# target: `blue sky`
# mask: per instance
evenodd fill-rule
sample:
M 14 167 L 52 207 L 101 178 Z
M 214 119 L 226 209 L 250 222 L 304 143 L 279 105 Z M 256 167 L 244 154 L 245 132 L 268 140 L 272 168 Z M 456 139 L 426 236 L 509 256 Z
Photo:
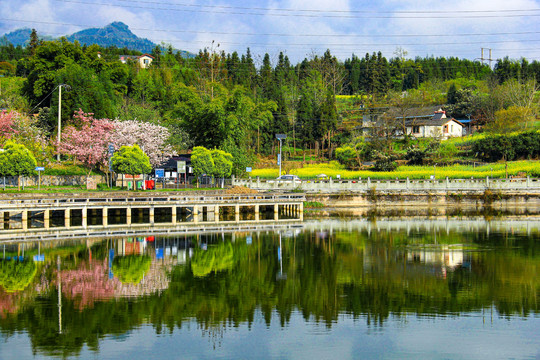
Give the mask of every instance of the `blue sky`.
M 327 48 L 340 59 L 348 58 L 353 53 L 363 57 L 366 52 L 380 51 L 388 58 L 395 56 L 396 49 L 400 47 L 408 53 L 407 57 L 424 56 L 439 56 L 475 59 L 481 57 L 481 48 L 491 48 L 494 60 L 506 56 L 515 59 L 524 57 L 530 60 L 540 60 L 540 0 L 463 0 L 459 1 L 411 0 L 354 1 L 350 0 L 297 0 L 241 1 L 223 0 L 219 1 L 167 0 L 1 0 L 0 5 L 0 34 L 24 27 L 36 28 L 40 33 L 56 36 L 65 35 L 89 27 L 101 27 L 114 21 L 121 21 L 127 24 L 134 33 L 158 43 L 170 43 L 176 48 L 196 52 L 200 49 L 212 46 L 212 39 L 222 50 L 243 53 L 248 46 L 258 60 L 267 51 L 274 60 L 282 50 L 295 62 L 316 54 L 322 54 Z

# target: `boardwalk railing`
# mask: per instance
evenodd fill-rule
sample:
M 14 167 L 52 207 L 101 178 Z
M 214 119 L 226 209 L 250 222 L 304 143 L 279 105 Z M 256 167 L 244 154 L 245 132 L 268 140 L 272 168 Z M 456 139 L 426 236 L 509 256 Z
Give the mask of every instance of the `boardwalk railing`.
M 119 197 L 115 196 L 105 197 L 81 196 L 53 198 L 19 199 L 0 200 L 0 239 L 15 235 L 48 232 L 59 230 L 73 230 L 100 229 L 121 228 L 131 231 L 135 228 L 160 227 L 172 230 L 201 229 L 205 226 L 237 226 L 241 224 L 252 226 L 267 223 L 303 221 L 303 210 L 304 194 L 271 194 L 217 195 L 183 195 Z
M 145 196 L 120 196 L 80 197 L 41 198 L 29 199 L 0 199 L 0 211 L 5 211 L 10 209 L 37 208 L 41 209 L 46 208 L 79 208 L 83 207 L 124 206 L 152 205 L 159 206 L 165 205 L 188 206 L 226 205 L 233 206 L 238 205 L 242 206 L 253 205 L 260 203 L 269 204 L 296 203 L 305 201 L 305 194 L 280 194 L 218 195 L 170 195 L 166 196 L 153 194 Z
M 378 191 L 484 191 L 488 189 L 493 190 L 521 190 L 540 191 L 540 179 L 534 178 L 491 179 L 488 177 L 484 179 L 438 179 L 412 180 L 408 179 L 384 180 L 373 180 L 369 178 L 365 179 L 353 180 L 330 179 L 326 180 L 303 180 L 299 181 L 287 180 L 238 179 L 233 179 L 233 185 L 238 186 L 245 186 L 253 189 L 264 190 L 299 190 L 305 192 L 311 192 L 366 191 L 374 189 Z

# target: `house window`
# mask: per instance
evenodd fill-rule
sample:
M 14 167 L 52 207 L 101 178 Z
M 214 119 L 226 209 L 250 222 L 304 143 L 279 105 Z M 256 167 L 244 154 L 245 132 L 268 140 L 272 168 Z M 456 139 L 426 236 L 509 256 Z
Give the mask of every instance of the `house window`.
M 448 125 L 445 125 L 443 128 L 443 132 L 446 133 L 448 133 Z
M 418 126 L 413 126 L 412 131 L 412 133 L 417 134 L 420 132 L 420 127 Z

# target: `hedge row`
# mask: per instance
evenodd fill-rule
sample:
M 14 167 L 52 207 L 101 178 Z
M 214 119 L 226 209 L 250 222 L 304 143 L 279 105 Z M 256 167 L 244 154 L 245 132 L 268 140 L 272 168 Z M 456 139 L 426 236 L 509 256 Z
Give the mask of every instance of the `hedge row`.
M 513 135 L 500 135 L 488 136 L 478 140 L 473 143 L 471 149 L 475 157 L 480 158 L 486 161 L 492 162 L 504 159 L 511 161 L 521 159 L 532 159 L 540 157 L 540 132 L 536 131 L 532 131 Z

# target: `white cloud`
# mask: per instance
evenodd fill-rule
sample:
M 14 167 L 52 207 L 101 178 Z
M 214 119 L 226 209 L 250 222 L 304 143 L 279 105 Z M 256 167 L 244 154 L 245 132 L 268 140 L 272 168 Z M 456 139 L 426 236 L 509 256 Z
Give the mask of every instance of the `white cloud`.
M 354 52 L 360 56 L 381 50 L 385 56 L 392 57 L 396 47 L 400 45 L 409 51 L 410 57 L 427 55 L 468 57 L 472 59 L 479 56 L 481 47 L 492 48 L 494 56 L 499 58 L 509 54 L 513 59 L 535 53 L 537 34 L 515 35 L 516 31 L 540 31 L 538 17 L 466 18 L 471 15 L 505 15 L 504 11 L 486 14 L 485 10 L 496 11 L 512 9 L 540 9 L 540 0 L 516 0 L 510 3 L 500 0 L 459 0 L 454 2 L 407 0 L 358 1 L 342 0 L 290 0 L 246 1 L 222 0 L 214 3 L 214 8 L 197 6 L 187 7 L 180 4 L 199 4 L 194 0 L 159 1 L 151 5 L 143 5 L 122 1 L 110 0 L 114 6 L 48 0 L 2 0 L 0 6 L 4 18 L 27 19 L 29 23 L 3 21 L 0 26 L 4 32 L 23 27 L 35 27 L 40 32 L 59 36 L 93 26 L 103 26 L 114 21 L 124 21 L 137 36 L 148 38 L 157 43 L 162 41 L 193 52 L 211 45 L 212 39 L 221 44 L 220 48 L 228 52 L 235 50 L 244 53 L 248 46 L 254 55 L 268 53 L 275 55 L 281 51 L 287 53 L 293 62 L 300 61 L 314 50 L 320 54 L 327 48 L 343 60 Z M 434 34 L 495 33 L 514 33 L 500 36 L 459 36 L 427 37 Z M 318 10 L 314 12 L 278 11 L 274 9 Z M 423 14 L 399 13 L 414 10 L 427 12 Z M 416 34 L 416 37 L 398 37 L 389 35 Z M 277 36 L 272 34 L 286 34 L 290 36 Z M 470 11 L 485 11 L 476 14 Z

